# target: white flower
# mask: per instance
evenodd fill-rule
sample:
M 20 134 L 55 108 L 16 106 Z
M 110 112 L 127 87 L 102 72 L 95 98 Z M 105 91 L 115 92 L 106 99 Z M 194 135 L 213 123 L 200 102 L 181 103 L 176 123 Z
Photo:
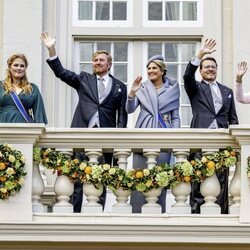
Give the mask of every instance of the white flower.
M 84 170 L 87 165 L 85 162 L 82 162 L 79 167 L 81 169 L 79 170 Z
M 110 169 L 110 165 L 108 164 L 104 164 L 103 167 L 104 170 L 109 170 Z
M 24 178 L 21 177 L 18 182 L 21 186 L 22 185 L 24 184 Z
M 21 160 L 24 164 L 26 160 L 24 156 L 22 155 L 20 160 Z
M 8 167 L 6 171 L 7 174 L 9 175 L 13 175 L 15 172 L 13 168 Z
M 116 170 L 115 168 L 111 168 L 109 171 L 110 176 L 111 175 L 115 174 Z
M 15 157 L 13 155 L 9 155 L 9 161 L 13 163 L 15 161 Z
M 144 176 L 149 176 L 150 172 L 149 169 L 143 169 L 143 172 Z

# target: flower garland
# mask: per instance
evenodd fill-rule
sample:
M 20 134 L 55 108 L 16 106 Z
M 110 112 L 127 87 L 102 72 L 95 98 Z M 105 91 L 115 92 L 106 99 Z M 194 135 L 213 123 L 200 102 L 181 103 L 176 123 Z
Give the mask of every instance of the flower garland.
M 24 177 L 27 174 L 24 169 L 25 162 L 25 158 L 21 152 L 13 148 L 12 145 L 6 144 L 0 144 L 0 199 L 4 200 L 9 198 L 9 197 L 14 195 L 18 192 L 19 192 L 21 188 L 24 183 Z
M 238 153 L 229 147 L 227 149 L 216 152 L 209 155 L 203 156 L 199 159 L 196 158 L 191 161 L 186 160 L 182 162 L 178 162 L 171 166 L 166 163 L 154 167 L 150 169 L 134 169 L 125 171 L 117 166 L 112 167 L 108 164 L 99 165 L 95 164 L 91 164 L 86 161 L 80 161 L 77 159 L 73 159 L 59 152 L 52 148 L 37 150 L 37 160 L 40 156 L 41 163 L 47 168 L 59 171 L 60 173 L 69 177 L 72 182 L 80 180 L 83 183 L 91 183 L 98 188 L 99 182 L 113 189 L 122 188 L 126 190 L 137 190 L 143 192 L 147 192 L 153 189 L 161 187 L 166 189 L 175 186 L 181 182 L 202 182 L 206 177 L 210 176 L 219 171 L 223 171 L 236 163 Z

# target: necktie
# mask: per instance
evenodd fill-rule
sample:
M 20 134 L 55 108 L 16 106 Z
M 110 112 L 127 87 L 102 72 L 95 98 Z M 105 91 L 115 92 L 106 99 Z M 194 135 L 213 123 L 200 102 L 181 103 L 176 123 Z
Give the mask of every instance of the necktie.
M 105 90 L 104 79 L 102 78 L 98 78 L 99 83 L 98 84 L 98 88 L 99 98 L 100 100 L 104 98 L 103 97 L 105 96 Z
M 213 83 L 209 85 L 211 86 L 210 87 L 212 95 L 214 105 L 215 111 L 217 114 L 218 112 L 222 106 L 222 99 L 220 95 L 218 94 L 218 90 L 219 91 L 217 86 Z

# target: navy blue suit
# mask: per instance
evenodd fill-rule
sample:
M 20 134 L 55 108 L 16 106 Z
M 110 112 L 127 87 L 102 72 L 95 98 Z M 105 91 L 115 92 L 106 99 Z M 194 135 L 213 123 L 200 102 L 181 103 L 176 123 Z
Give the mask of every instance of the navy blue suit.
M 195 80 L 195 73 L 198 67 L 194 65 L 190 62 L 187 66 L 184 75 L 184 86 L 189 98 L 191 104 L 193 116 L 191 123 L 191 128 L 208 128 L 215 118 L 219 128 L 227 128 L 231 124 L 238 124 L 238 119 L 235 107 L 233 92 L 232 90 L 224 85 L 217 83 L 219 87 L 222 97 L 223 102 L 222 106 L 218 112 L 216 113 L 214 108 L 213 99 L 210 87 L 206 82 L 202 81 L 200 82 Z M 223 214 L 228 213 L 228 170 L 217 174 L 221 187 L 221 192 L 216 201 L 221 207 L 221 211 Z M 197 182 L 192 185 L 192 191 L 190 195 L 190 203 L 192 207 L 192 213 L 200 213 L 200 205 L 204 203 L 203 196 L 199 193 L 200 186 Z M 202 157 L 197 154 L 195 156 L 191 154 L 190 160 L 194 157 Z
M 127 97 L 127 86 L 123 83 L 110 75 L 112 79 L 112 85 L 111 90 L 105 99 L 100 104 L 98 97 L 97 78 L 95 74 L 90 74 L 83 71 L 79 74 L 73 72 L 64 68 L 58 58 L 51 60 L 47 60 L 47 62 L 54 73 L 56 77 L 60 78 L 64 82 L 75 89 L 78 93 L 79 99 L 72 121 L 71 127 L 83 128 L 88 127 L 91 118 L 98 110 L 100 125 L 100 127 L 114 127 L 125 128 L 127 125 L 127 113 L 125 109 L 125 105 Z M 74 212 L 80 212 L 82 203 L 82 183 L 76 183 L 73 195 L 72 196 L 72 202 L 74 206 Z M 106 163 L 111 164 L 112 160 L 112 154 L 106 153 L 98 160 L 101 164 Z M 100 198 L 100 202 L 104 208 L 106 195 L 106 190 L 105 190 Z M 74 156 L 81 160 L 88 160 L 86 156 L 78 152 Z

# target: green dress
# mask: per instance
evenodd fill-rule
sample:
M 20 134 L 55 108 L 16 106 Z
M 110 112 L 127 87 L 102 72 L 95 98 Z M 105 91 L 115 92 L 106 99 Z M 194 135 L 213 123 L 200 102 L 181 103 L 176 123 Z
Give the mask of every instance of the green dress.
M 47 119 L 43 101 L 42 97 L 38 88 L 35 84 L 31 83 L 32 88 L 32 92 L 24 94 L 23 92 L 20 92 L 18 96 L 28 114 L 30 113 L 29 110 L 32 110 L 33 114 L 33 118 L 35 123 L 42 123 L 47 124 Z M 0 123 L 27 123 L 18 109 L 15 104 L 10 94 L 5 94 L 4 96 L 5 90 L 3 86 L 3 82 L 0 81 Z

